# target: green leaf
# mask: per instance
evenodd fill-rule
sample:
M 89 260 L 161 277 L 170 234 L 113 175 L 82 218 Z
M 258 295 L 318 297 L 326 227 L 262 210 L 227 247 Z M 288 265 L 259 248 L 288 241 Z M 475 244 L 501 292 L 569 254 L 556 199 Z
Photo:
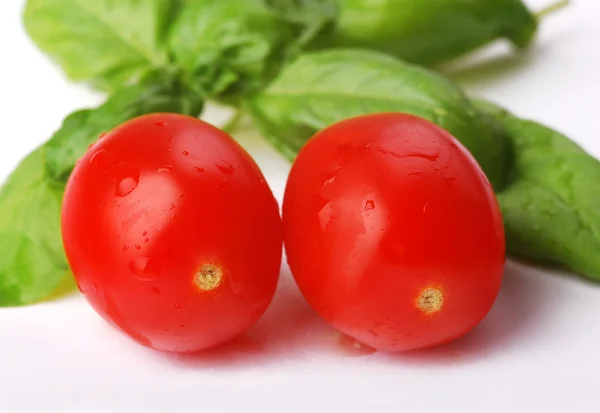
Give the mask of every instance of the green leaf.
M 247 106 L 257 125 L 273 145 L 292 161 L 303 145 L 315 132 L 341 120 L 364 114 L 386 112 L 404 112 L 430 120 L 449 131 L 467 147 L 478 161 L 495 188 L 502 188 L 510 165 L 510 148 L 502 127 L 489 116 L 480 114 L 453 84 L 436 74 L 376 52 L 345 50 L 336 50 L 306 54 L 284 69 L 270 85 L 247 102 Z
M 63 250 L 60 229 L 60 210 L 64 186 L 47 179 L 45 172 L 44 147 L 40 147 L 24 159 L 0 190 L 0 306 L 18 305 L 38 301 L 53 292 L 69 268 Z
M 109 130 L 134 117 L 157 112 L 172 112 L 198 116 L 202 108 L 202 100 L 166 78 L 154 77 L 149 82 L 123 89 L 111 97 L 102 105 L 95 109 L 80 110 L 67 117 L 62 126 L 46 144 L 40 147 L 23 160 L 0 190 L 0 306 L 19 305 L 40 301 L 57 290 L 67 273 L 68 267 L 63 249 L 60 230 L 60 213 L 62 198 L 66 183 L 75 163 L 85 152 L 89 144 L 95 141 L 100 133 Z
M 55 60 L 72 80 L 89 82 L 102 89 L 113 91 L 124 85 L 134 83 L 150 70 L 167 66 L 169 62 L 165 46 L 166 33 L 180 3 L 170 0 L 28 0 L 23 15 L 25 27 L 29 35 L 38 47 Z
M 503 124 L 511 139 L 514 149 L 515 161 L 509 185 L 497 194 L 504 220 L 508 251 L 514 255 L 557 264 L 596 280 L 600 280 L 600 186 L 600 162 L 564 135 L 538 123 L 517 118 L 506 111 L 487 102 L 477 102 L 478 106 L 492 115 Z
M 183 68 L 189 79 L 188 83 L 197 85 L 202 94 L 211 97 L 223 94 L 228 95 L 235 95 L 260 88 L 279 67 L 286 53 L 287 47 L 293 40 L 292 27 L 286 22 L 279 18 L 260 0 L 196 0 L 186 4 L 174 24 L 169 37 L 169 44 L 177 66 Z
M 531 43 L 537 30 L 537 20 L 520 0 L 379 0 L 375 2 L 371 0 L 339 0 L 340 8 L 340 15 L 336 25 L 332 30 L 326 32 L 314 43 L 313 47 L 358 47 L 380 50 L 411 62 L 431 65 L 455 58 L 497 39 L 506 38 L 519 48 L 524 48 Z
M 337 0 L 306 0 L 302 1 L 292 0 L 265 0 L 265 3 L 282 19 L 288 22 L 295 27 L 298 47 L 302 48 L 328 27 L 335 23 L 338 17 L 338 4 Z
M 176 80 L 167 76 L 162 77 L 154 76 L 139 84 L 122 89 L 108 99 L 106 103 L 94 110 L 84 110 L 76 112 L 66 118 L 61 129 L 57 132 L 47 144 L 47 163 L 48 175 L 55 180 L 66 181 L 72 170 L 76 161 L 84 154 L 90 144 L 96 141 L 101 133 L 106 132 L 128 120 L 144 114 L 162 112 L 170 112 L 186 114 L 192 116 L 197 116 L 202 112 L 203 102 L 199 96 L 187 89 Z

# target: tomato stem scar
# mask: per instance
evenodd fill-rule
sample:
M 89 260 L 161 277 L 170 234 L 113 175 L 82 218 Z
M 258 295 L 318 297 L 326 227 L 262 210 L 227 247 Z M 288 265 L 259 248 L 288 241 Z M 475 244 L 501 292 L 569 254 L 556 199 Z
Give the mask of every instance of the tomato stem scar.
M 443 304 L 443 296 L 442 292 L 438 289 L 434 288 L 428 288 L 423 290 L 417 300 L 417 305 L 419 309 L 425 313 L 429 314 L 434 313 L 438 311 L 442 308 Z
M 195 275 L 194 281 L 197 286 L 203 291 L 209 291 L 214 289 L 219 286 L 222 280 L 223 274 L 221 268 L 218 267 L 212 264 L 203 264 L 200 268 Z

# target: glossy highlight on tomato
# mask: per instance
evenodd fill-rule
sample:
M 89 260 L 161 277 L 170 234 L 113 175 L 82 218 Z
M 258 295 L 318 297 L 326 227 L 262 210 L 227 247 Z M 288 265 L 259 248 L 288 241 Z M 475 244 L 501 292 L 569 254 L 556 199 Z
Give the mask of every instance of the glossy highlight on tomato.
M 151 114 L 128 121 L 102 137 L 77 164 L 67 185 L 62 210 L 62 234 L 67 257 L 81 291 L 96 311 L 139 343 L 158 350 L 178 352 L 193 352 L 220 344 L 238 335 L 258 320 L 272 300 L 278 279 L 282 252 L 282 231 L 278 205 L 260 170 L 250 156 L 227 134 L 201 120 L 177 114 Z
M 424 119 L 400 113 L 385 113 L 361 116 L 340 122 L 316 134 L 300 152 L 292 167 L 286 189 L 283 206 L 284 242 L 289 265 L 300 291 L 312 307 L 335 328 L 362 343 L 382 351 L 402 351 L 442 344 L 463 335 L 479 323 L 492 307 L 500 288 L 505 260 L 505 240 L 501 214 L 490 184 L 472 155 L 445 130 Z

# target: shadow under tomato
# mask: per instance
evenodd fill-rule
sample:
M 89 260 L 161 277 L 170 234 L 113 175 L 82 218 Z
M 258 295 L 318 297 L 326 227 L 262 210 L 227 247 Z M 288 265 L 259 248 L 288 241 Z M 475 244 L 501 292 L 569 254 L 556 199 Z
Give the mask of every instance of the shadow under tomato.
M 544 326 L 551 322 L 548 316 L 552 311 L 560 297 L 561 290 L 556 283 L 545 282 L 545 277 L 552 277 L 554 274 L 541 274 L 538 269 L 509 261 L 506 267 L 502 288 L 493 308 L 479 325 L 466 335 L 450 343 L 436 347 L 408 352 L 382 356 L 401 363 L 447 365 L 468 363 L 483 358 L 489 357 L 507 351 L 516 346 L 527 345 L 530 337 L 539 336 L 538 332 L 543 330 Z

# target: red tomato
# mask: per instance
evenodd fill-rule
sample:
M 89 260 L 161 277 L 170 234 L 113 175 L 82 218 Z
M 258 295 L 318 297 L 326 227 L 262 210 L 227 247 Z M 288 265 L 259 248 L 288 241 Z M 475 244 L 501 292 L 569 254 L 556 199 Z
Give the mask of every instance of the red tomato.
M 301 151 L 292 168 L 286 189 L 283 207 L 284 241 L 289 264 L 300 290 L 311 306 L 331 325 L 360 342 L 379 350 L 399 351 L 437 345 L 459 337 L 474 327 L 490 310 L 499 292 L 505 260 L 505 242 L 501 214 L 489 182 L 470 153 L 446 131 L 427 121 L 410 115 L 389 113 L 357 117 L 336 124 L 316 134 Z
M 62 212 L 63 239 L 68 259 L 81 291 L 96 311 L 141 344 L 163 351 L 190 352 L 211 347 L 237 336 L 258 320 L 271 302 L 277 284 L 282 252 L 282 232 L 278 205 L 260 170 L 248 154 L 225 133 L 195 118 L 172 114 L 152 114 L 125 123 L 103 137 L 78 163 L 67 185 Z

